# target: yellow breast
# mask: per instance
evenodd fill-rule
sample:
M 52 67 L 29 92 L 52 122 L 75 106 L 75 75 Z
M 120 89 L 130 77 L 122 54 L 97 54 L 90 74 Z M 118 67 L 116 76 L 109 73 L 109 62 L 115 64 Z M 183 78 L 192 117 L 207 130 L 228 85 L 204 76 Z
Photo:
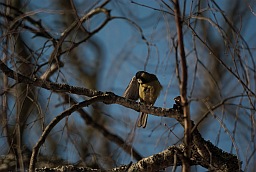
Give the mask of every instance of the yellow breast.
M 162 88 L 161 83 L 160 85 L 159 81 L 155 81 L 148 83 L 144 84 L 140 84 L 139 89 L 139 94 L 140 100 L 146 104 L 150 104 L 152 105 L 154 104 L 156 100 L 159 95 Z

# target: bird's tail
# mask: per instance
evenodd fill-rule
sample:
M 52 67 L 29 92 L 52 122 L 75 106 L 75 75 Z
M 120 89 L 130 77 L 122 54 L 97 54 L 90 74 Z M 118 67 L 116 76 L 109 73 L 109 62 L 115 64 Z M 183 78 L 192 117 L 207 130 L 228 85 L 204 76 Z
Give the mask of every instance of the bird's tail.
M 147 124 L 147 122 L 148 114 L 146 113 L 140 112 L 139 119 L 138 117 L 137 125 L 138 127 L 142 127 L 145 128 Z

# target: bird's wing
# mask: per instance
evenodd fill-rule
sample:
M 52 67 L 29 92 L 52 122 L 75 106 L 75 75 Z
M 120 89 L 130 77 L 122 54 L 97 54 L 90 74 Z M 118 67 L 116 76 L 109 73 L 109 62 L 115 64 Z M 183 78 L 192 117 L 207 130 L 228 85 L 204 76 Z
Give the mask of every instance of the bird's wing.
M 134 76 L 131 80 L 124 93 L 123 96 L 124 97 L 128 99 L 137 100 L 139 97 L 139 83 L 137 81 L 136 77 Z

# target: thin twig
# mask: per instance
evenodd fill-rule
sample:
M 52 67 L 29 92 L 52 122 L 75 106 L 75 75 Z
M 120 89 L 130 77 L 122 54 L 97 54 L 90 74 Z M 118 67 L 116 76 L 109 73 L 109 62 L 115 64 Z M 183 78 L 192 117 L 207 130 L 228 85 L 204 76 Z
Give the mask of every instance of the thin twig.
M 37 161 L 37 157 L 40 148 L 45 141 L 51 130 L 64 118 L 70 115 L 74 112 L 86 106 L 88 106 L 95 102 L 102 101 L 104 98 L 104 96 L 95 96 L 90 99 L 77 104 L 75 104 L 68 109 L 63 112 L 59 115 L 55 117 L 45 129 L 42 134 L 40 138 L 36 144 L 33 148 L 32 154 L 30 159 L 29 170 L 31 172 L 35 171 L 35 165 Z
M 95 121 L 97 121 L 98 120 L 94 120 L 85 110 L 81 108 L 82 109 L 77 110 L 77 111 L 84 120 L 87 126 L 89 127 L 89 126 L 100 132 L 103 136 L 109 140 L 109 141 L 114 143 L 123 149 L 127 154 L 131 155 L 134 159 L 138 160 L 142 159 L 142 156 L 135 150 L 133 146 L 129 144 L 119 136 L 113 133 L 106 128 L 102 125 Z M 65 94 L 61 94 L 65 102 L 70 104 L 73 105 L 78 103 L 70 94 L 66 93 Z
M 188 76 L 185 52 L 184 47 L 183 36 L 182 25 L 180 9 L 179 2 L 178 0 L 174 0 L 174 8 L 175 18 L 177 33 L 179 49 L 181 61 L 181 82 L 180 87 L 181 97 L 181 101 L 183 106 L 184 118 L 184 142 L 186 147 L 185 148 L 184 154 L 186 158 L 190 159 L 191 132 L 190 115 L 189 108 L 187 98 L 187 78 Z M 190 166 L 189 162 L 185 161 L 184 161 L 182 170 L 184 171 L 182 172 L 186 172 L 190 171 Z

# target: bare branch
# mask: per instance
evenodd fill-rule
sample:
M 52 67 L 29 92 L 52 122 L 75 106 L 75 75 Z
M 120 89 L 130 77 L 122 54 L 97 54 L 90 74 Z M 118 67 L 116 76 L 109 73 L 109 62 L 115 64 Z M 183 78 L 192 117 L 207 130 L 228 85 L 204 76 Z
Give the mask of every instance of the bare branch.
M 161 170 L 174 165 L 179 166 L 185 162 L 191 165 L 200 165 L 212 171 L 221 172 L 240 172 L 239 167 L 239 162 L 236 156 L 228 153 L 224 152 L 215 146 L 210 142 L 204 140 L 196 128 L 192 134 L 191 133 L 192 140 L 191 159 L 189 160 L 184 156 L 184 152 L 186 148 L 182 145 L 175 146 L 171 146 L 163 151 L 148 157 L 144 158 L 137 162 L 130 165 L 126 165 L 118 167 L 108 170 L 109 171 L 127 172 L 138 171 L 153 172 Z M 78 171 L 86 169 L 88 167 L 82 168 L 72 167 L 79 170 Z M 45 171 L 48 169 L 39 169 Z M 97 171 L 100 169 L 92 169 Z M 57 170 L 52 169 L 57 172 Z M 87 169 L 90 171 L 91 169 Z
M 188 158 L 190 158 L 190 151 L 191 139 L 190 132 L 191 134 L 190 114 L 188 102 L 187 97 L 187 80 L 188 76 L 187 68 L 185 50 L 184 51 L 183 34 L 181 17 L 179 2 L 178 0 L 174 0 L 174 9 L 176 25 L 178 40 L 179 49 L 181 61 L 181 82 L 180 86 L 181 98 L 181 102 L 183 106 L 184 118 L 184 142 L 186 147 L 185 156 Z M 184 163 L 183 166 L 183 172 L 189 172 L 190 170 L 190 164 L 188 163 Z
M 106 96 L 95 96 L 90 99 L 77 104 L 72 105 L 71 107 L 63 112 L 52 120 L 48 126 L 46 127 L 41 136 L 36 144 L 33 148 L 32 154 L 30 160 L 29 171 L 32 172 L 34 171 L 36 162 L 37 160 L 37 156 L 39 152 L 39 150 L 43 143 L 45 142 L 46 138 L 52 129 L 64 118 L 70 115 L 74 112 L 86 106 L 88 106 L 95 102 L 104 101 L 104 98 L 105 100 Z
M 143 112 L 158 116 L 169 117 L 178 119 L 182 118 L 176 109 L 168 108 L 162 108 L 141 104 L 143 103 L 133 101 L 116 95 L 114 93 L 108 92 L 105 93 L 103 92 L 90 89 L 87 89 L 83 87 L 76 87 L 65 84 L 54 83 L 36 78 L 31 79 L 25 76 L 15 72 L 9 68 L 0 60 L 0 69 L 9 77 L 16 80 L 17 82 L 22 83 L 29 84 L 38 87 L 45 88 L 45 89 L 60 93 L 62 92 L 66 92 L 80 95 L 84 95 L 89 97 L 100 96 L 106 96 L 103 102 L 103 103 L 108 104 L 119 104 L 125 107 L 130 108 L 134 110 L 139 112 Z

